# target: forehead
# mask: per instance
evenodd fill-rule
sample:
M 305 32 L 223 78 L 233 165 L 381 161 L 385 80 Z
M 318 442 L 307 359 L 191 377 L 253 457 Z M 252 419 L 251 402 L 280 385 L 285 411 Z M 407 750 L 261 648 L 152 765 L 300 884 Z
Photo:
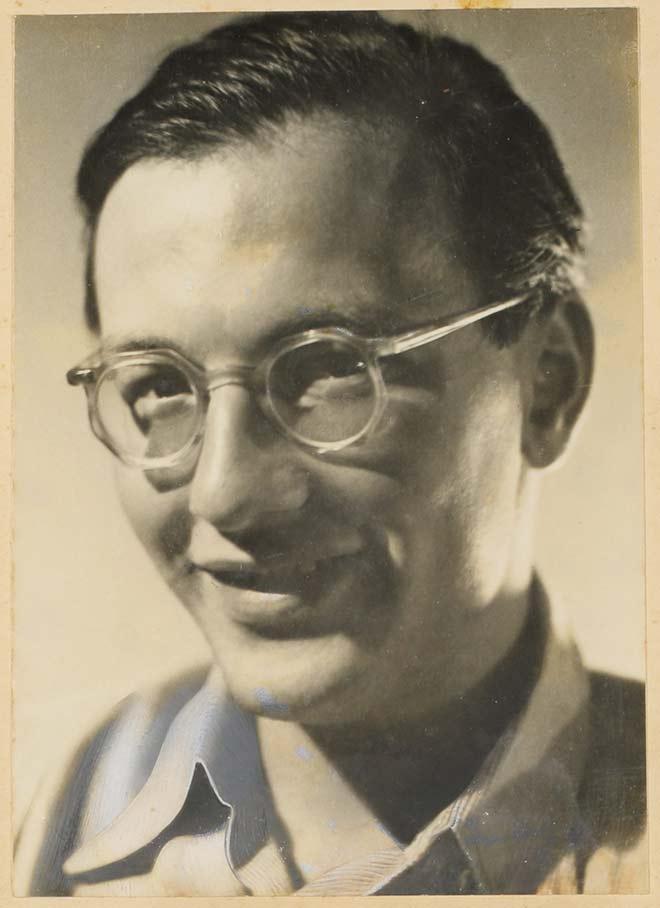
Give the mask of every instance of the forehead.
M 455 312 L 457 291 L 466 296 L 466 277 L 447 244 L 436 239 L 453 235 L 450 213 L 438 189 L 433 207 L 423 202 L 411 179 L 405 137 L 399 129 L 348 128 L 342 121 L 325 118 L 290 124 L 263 145 L 239 144 L 198 161 L 144 161 L 132 166 L 112 189 L 102 212 L 97 231 L 95 273 L 103 333 L 145 332 L 175 305 L 193 319 L 197 308 L 214 304 L 218 321 L 253 324 L 257 309 L 260 323 L 286 314 L 285 308 L 367 306 L 373 303 L 399 305 L 402 301 L 437 289 L 427 313 L 444 307 Z M 421 303 L 416 317 L 422 321 L 426 314 Z
M 129 258 L 134 239 L 147 235 L 169 241 L 175 233 L 182 239 L 184 229 L 206 228 L 214 221 L 222 224 L 223 235 L 239 243 L 249 237 L 255 241 L 271 237 L 273 225 L 301 236 L 304 228 L 313 228 L 309 238 L 334 247 L 343 237 L 358 235 L 359 222 L 349 231 L 346 219 L 358 215 L 361 222 L 370 224 L 372 232 L 382 222 L 373 216 L 390 208 L 389 195 L 399 164 L 395 137 L 390 133 L 388 143 L 365 140 L 361 130 L 344 128 L 338 120 L 296 122 L 258 145 L 245 142 L 220 148 L 216 153 L 195 161 L 146 159 L 129 168 L 109 194 L 100 218 L 99 239 L 101 245 L 107 233 L 116 231 L 117 221 L 127 241 L 122 250 Z

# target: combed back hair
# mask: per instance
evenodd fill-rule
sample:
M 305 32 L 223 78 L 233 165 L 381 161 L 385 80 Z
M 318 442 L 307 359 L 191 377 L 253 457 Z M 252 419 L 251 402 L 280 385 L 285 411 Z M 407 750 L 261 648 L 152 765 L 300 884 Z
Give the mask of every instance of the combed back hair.
M 578 295 L 581 282 L 584 216 L 545 125 L 514 91 L 502 71 L 472 47 L 445 36 L 435 36 L 386 21 L 376 13 L 294 13 L 264 14 L 236 21 L 168 54 L 142 90 L 127 102 L 94 137 L 81 162 L 76 186 L 88 227 L 86 319 L 91 329 L 100 330 L 92 262 L 96 227 L 104 201 L 113 185 L 132 164 L 145 159 L 199 160 L 224 146 L 264 140 L 290 119 L 331 112 L 347 120 L 399 125 L 410 134 L 409 148 L 417 149 L 410 167 L 418 167 L 421 153 L 432 176 L 427 187 L 442 186 L 438 205 L 450 205 L 459 239 L 454 248 L 472 271 L 487 303 L 528 294 L 528 303 L 484 322 L 484 330 L 500 347 L 516 339 L 533 313 L 548 312 L 557 301 Z

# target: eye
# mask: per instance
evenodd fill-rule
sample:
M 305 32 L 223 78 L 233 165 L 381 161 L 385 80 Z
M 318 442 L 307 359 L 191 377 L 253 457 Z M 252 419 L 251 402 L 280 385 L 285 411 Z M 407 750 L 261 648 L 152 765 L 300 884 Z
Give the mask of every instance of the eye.
M 271 391 L 279 399 L 302 408 L 311 408 L 323 402 L 342 399 L 346 401 L 372 391 L 368 365 L 358 350 L 351 345 L 336 341 L 318 341 L 284 353 L 276 362 L 271 373 Z
M 173 420 L 182 417 L 195 402 L 195 393 L 186 375 L 176 367 L 162 364 L 134 365 L 130 364 L 116 370 L 113 376 L 115 385 L 125 405 L 129 408 L 134 420 L 143 432 L 149 431 L 156 421 Z
M 131 406 L 140 400 L 149 398 L 156 399 L 172 397 L 190 391 L 190 383 L 184 374 L 174 367 L 149 365 L 145 366 L 138 365 L 124 368 L 117 377 L 123 399 Z
M 358 345 L 341 339 L 321 339 L 283 352 L 272 365 L 268 378 L 270 404 L 281 423 L 296 433 L 298 437 L 316 443 L 335 442 L 356 437 L 369 425 L 377 403 L 377 390 L 369 364 Z

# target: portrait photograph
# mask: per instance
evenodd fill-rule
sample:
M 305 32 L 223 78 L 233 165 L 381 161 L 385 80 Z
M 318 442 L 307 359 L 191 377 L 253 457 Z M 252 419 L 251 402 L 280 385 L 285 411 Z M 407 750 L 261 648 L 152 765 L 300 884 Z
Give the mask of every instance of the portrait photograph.
M 647 687 L 645 546 L 643 207 L 640 137 L 640 11 L 632 5 L 472 9 L 322 9 L 226 12 L 33 12 L 14 15 L 13 594 L 12 883 L 14 897 L 79 897 L 647 895 L 651 886 L 647 804 Z

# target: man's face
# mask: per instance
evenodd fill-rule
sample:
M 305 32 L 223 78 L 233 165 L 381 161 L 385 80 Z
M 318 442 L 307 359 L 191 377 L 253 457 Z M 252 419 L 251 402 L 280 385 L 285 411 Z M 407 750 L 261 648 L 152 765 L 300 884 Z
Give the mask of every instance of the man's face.
M 497 350 L 475 325 L 429 346 L 396 358 L 384 367 L 389 399 L 381 426 L 364 445 L 318 456 L 282 436 L 264 417 L 247 388 L 228 384 L 211 393 L 205 435 L 197 461 L 177 474 L 177 481 L 118 465 L 118 482 L 123 505 L 137 534 L 164 577 L 204 631 L 233 696 L 248 710 L 311 723 L 389 722 L 439 707 L 487 669 L 507 643 L 502 616 L 517 590 L 524 466 L 520 443 L 524 393 L 518 348 Z M 112 189 L 100 218 L 96 249 L 96 275 L 104 346 L 141 343 L 175 348 L 207 370 L 258 362 L 277 339 L 321 324 L 347 326 L 362 334 L 394 333 L 484 304 L 469 273 L 444 240 L 454 232 L 451 213 L 438 195 L 432 217 L 421 198 L 401 198 L 398 143 L 309 122 L 289 126 L 267 147 L 241 146 L 198 162 L 142 162 L 130 168 Z

